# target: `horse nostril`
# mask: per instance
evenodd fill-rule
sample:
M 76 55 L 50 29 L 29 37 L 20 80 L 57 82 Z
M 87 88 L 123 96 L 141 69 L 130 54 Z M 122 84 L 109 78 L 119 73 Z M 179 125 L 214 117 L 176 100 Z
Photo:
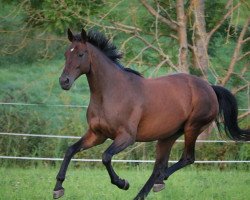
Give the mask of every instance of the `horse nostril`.
M 70 79 L 67 77 L 63 76 L 62 75 L 59 79 L 60 84 L 63 85 L 68 85 L 70 83 Z

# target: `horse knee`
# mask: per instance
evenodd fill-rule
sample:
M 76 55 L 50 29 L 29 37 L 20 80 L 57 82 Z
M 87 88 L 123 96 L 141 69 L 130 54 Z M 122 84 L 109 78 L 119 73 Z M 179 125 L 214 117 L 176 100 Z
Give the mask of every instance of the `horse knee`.
M 102 158 L 102 163 L 105 165 L 109 164 L 111 161 L 112 156 L 111 155 L 107 153 L 103 153 Z

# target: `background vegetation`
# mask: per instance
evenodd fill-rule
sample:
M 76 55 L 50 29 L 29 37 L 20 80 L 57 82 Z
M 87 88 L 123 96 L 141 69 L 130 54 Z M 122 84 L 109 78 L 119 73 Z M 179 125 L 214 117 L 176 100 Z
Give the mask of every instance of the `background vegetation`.
M 250 78 L 249 65 L 250 39 L 249 16 L 250 4 L 246 1 L 225 0 L 219 1 L 170 1 L 88 0 L 84 1 L 62 0 L 53 1 L 19 0 L 0 0 L 0 32 L 1 36 L 0 45 L 0 102 L 9 102 L 36 103 L 40 106 L 18 106 L 0 105 L 0 132 L 8 132 L 81 136 L 86 129 L 85 108 L 53 107 L 47 105 L 88 105 L 89 97 L 89 91 L 85 77 L 81 77 L 69 92 L 62 91 L 59 86 L 58 79 L 64 63 L 63 54 L 68 44 L 65 31 L 69 27 L 77 33 L 83 26 L 88 30 L 93 28 L 103 32 L 119 47 L 124 54 L 122 62 L 125 65 L 142 72 L 145 77 L 155 77 L 178 71 L 183 71 L 203 77 L 213 84 L 223 85 L 234 93 L 239 103 L 239 108 L 250 109 L 249 94 L 249 82 Z M 62 157 L 68 145 L 75 140 L 0 136 L 0 155 L 52 157 Z M 213 144 L 199 145 L 197 149 L 197 160 L 250 160 L 250 149 L 249 144 L 235 143 L 231 144 Z M 115 157 L 122 159 L 154 159 L 154 143 L 138 143 Z M 76 156 L 83 158 L 101 158 L 101 153 L 110 143 L 109 141 L 103 145 L 81 153 Z M 250 120 L 249 111 L 240 111 L 240 124 L 242 128 L 249 128 Z M 24 166 L 36 164 L 38 162 L 24 162 L 0 160 L 0 164 L 10 165 L 14 164 Z M 170 160 L 178 160 L 181 154 L 182 144 L 176 144 Z M 213 130 L 209 136 L 205 134 L 205 138 L 216 139 L 226 139 L 219 135 L 217 129 Z M 173 28 L 176 23 L 185 23 L 185 29 Z M 198 48 L 203 48 L 203 57 L 198 62 L 199 53 Z M 184 14 L 180 14 L 176 7 L 177 3 L 183 8 Z M 201 5 L 205 6 L 204 13 L 197 15 Z M 199 23 L 204 16 L 205 23 L 202 27 Z M 249 165 L 241 165 L 240 168 L 249 169 Z M 200 35 L 199 29 L 205 29 Z M 222 163 L 221 168 L 228 167 Z M 205 63 L 203 66 L 196 63 Z M 186 20 L 182 20 L 183 15 Z

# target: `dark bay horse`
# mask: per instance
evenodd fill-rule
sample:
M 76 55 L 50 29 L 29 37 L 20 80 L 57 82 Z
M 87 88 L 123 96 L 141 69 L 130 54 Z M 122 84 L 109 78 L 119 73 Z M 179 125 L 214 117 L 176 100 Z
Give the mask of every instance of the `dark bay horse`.
M 137 141 L 146 142 L 157 140 L 155 165 L 152 174 L 144 186 L 135 198 L 136 200 L 145 198 L 153 187 L 154 191 L 159 191 L 164 188 L 164 181 L 172 174 L 176 171 L 194 162 L 195 158 L 194 152 L 196 140 L 199 134 L 207 128 L 220 114 L 223 118 L 226 132 L 231 139 L 237 140 L 250 141 L 250 131 L 240 129 L 237 122 L 237 103 L 235 98 L 229 91 L 222 87 L 218 86 L 212 86 L 198 77 L 182 73 L 165 76 L 153 79 L 148 79 L 144 78 L 137 72 L 131 69 L 123 67 L 118 60 L 123 56 L 112 43 L 102 34 L 96 31 L 91 31 L 87 33 L 83 30 L 78 34 L 75 35 L 68 29 L 68 38 L 71 43 L 69 47 L 65 53 L 66 61 L 60 80 L 61 87 L 65 90 L 69 90 L 76 79 L 83 74 L 86 74 L 91 94 L 90 101 L 87 111 L 87 120 L 89 127 L 85 135 L 78 141 L 68 148 L 63 161 L 59 172 L 56 178 L 57 180 L 54 190 L 54 198 L 60 198 L 64 193 L 64 189 L 62 186 L 69 163 L 72 157 L 78 152 L 103 143 L 108 137 L 114 141 L 103 154 L 102 160 L 109 174 L 112 183 L 121 189 L 126 190 L 130 187 L 128 181 L 119 177 L 114 170 L 111 164 L 112 157 Z M 185 145 L 183 153 L 179 161 L 175 164 L 168 167 L 169 154 L 174 143 L 184 133 Z

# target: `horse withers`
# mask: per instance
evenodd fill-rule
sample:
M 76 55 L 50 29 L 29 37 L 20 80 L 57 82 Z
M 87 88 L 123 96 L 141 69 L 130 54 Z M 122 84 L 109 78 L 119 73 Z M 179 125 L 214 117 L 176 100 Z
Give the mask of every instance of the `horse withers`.
M 225 88 L 218 86 L 212 86 L 202 79 L 195 76 L 182 73 L 179 73 L 152 79 L 143 78 L 141 74 L 131 69 L 123 67 L 119 61 L 123 56 L 117 49 L 104 35 L 97 31 L 90 31 L 87 33 L 83 30 L 78 34 L 74 34 L 68 29 L 68 38 L 71 43 L 65 54 L 66 60 L 64 69 L 59 80 L 62 89 L 69 90 L 76 79 L 84 73 L 87 77 L 88 83 L 90 90 L 90 100 L 87 112 L 88 129 L 85 135 L 78 141 L 68 148 L 58 174 L 56 178 L 57 180 L 54 190 L 54 198 L 60 198 L 64 193 L 64 189 L 62 186 L 69 163 L 72 157 L 78 152 L 103 143 L 109 138 L 114 141 L 103 154 L 102 159 L 110 177 L 111 183 L 124 190 L 128 189 L 129 185 L 128 181 L 119 177 L 114 170 L 111 164 L 112 157 L 136 142 L 148 142 L 157 140 L 156 149 L 156 160 L 152 174 L 144 186 L 134 199 L 144 199 L 153 187 L 155 191 L 159 191 L 164 188 L 164 182 L 171 174 L 195 161 L 195 146 L 196 140 L 200 133 L 206 129 L 212 122 L 218 118 L 220 113 L 223 118 L 226 132 L 231 139 L 236 140 L 250 141 L 250 131 L 240 129 L 237 122 L 237 103 L 235 97 Z M 184 134 L 185 145 L 183 153 L 179 161 L 168 168 L 168 161 L 171 149 L 176 140 Z

